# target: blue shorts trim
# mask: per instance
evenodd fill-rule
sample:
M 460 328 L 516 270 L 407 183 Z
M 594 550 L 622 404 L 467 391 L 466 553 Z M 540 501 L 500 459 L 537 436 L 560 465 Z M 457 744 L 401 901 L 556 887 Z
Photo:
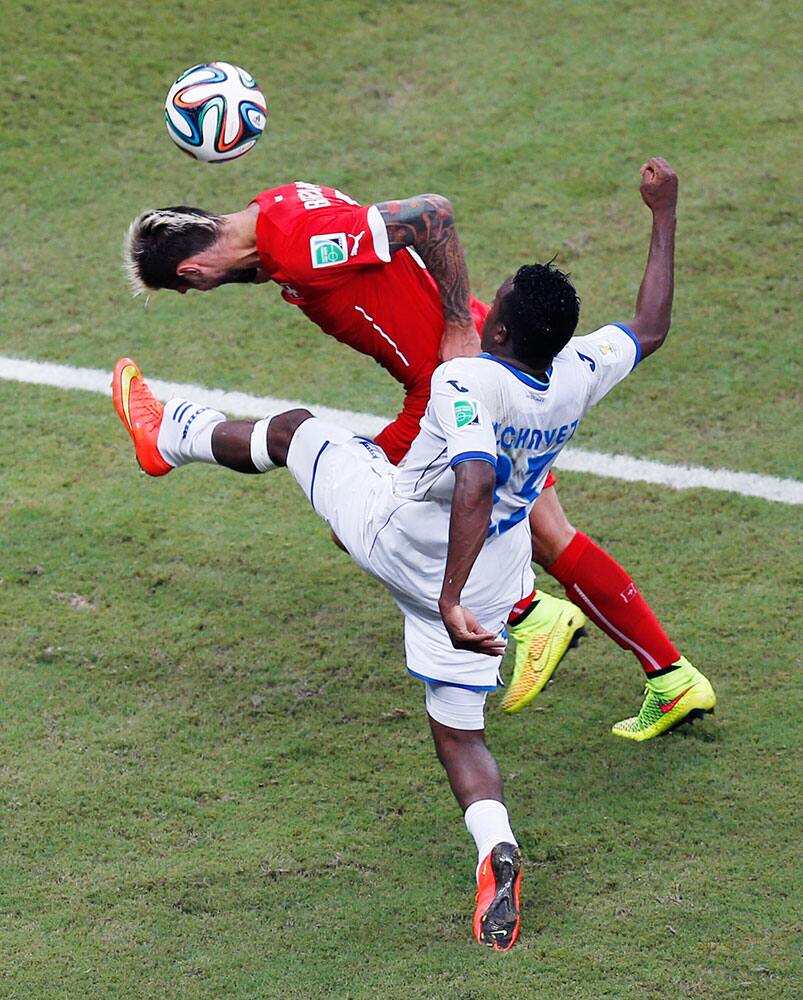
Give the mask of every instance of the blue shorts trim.
M 313 466 L 310 487 L 310 503 L 314 510 L 315 509 L 314 498 L 314 490 L 316 474 L 319 461 L 323 453 L 330 444 L 330 440 L 326 440 L 315 458 Z
M 406 669 L 410 675 L 418 679 L 434 684 L 441 684 L 447 686 L 473 691 L 495 691 L 499 685 L 495 683 L 494 685 L 476 685 L 462 684 L 444 681 L 439 679 L 428 677 L 413 670 L 408 666 Z

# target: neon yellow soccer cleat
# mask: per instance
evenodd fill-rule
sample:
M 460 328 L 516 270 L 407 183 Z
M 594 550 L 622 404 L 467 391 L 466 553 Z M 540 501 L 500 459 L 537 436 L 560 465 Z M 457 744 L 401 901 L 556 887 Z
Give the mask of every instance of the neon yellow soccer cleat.
M 556 598 L 538 590 L 536 594 L 538 604 L 521 622 L 507 628 L 516 643 L 514 669 L 507 691 L 501 703 L 502 709 L 508 713 L 515 713 L 531 702 L 546 685 L 567 650 L 577 645 L 581 636 L 586 634 L 584 628 L 587 618 L 578 607 L 568 601 Z
M 646 741 L 702 716 L 706 713 L 713 713 L 716 702 L 716 695 L 708 679 L 682 656 L 680 669 L 653 681 L 648 680 L 645 689 L 645 697 L 638 716 L 626 719 L 614 725 L 611 730 L 614 735 L 637 741 Z M 670 677 L 674 688 L 668 693 L 664 690 L 660 694 L 656 689 L 660 681 L 665 683 Z

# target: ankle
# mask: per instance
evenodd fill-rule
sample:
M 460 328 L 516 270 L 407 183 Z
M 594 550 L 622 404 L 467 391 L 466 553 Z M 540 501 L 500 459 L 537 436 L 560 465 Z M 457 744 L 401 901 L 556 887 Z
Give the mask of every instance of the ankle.
M 211 440 L 214 427 L 225 419 L 224 415 L 218 411 L 186 399 L 172 398 L 165 405 L 158 437 L 158 450 L 165 460 L 175 467 L 183 466 L 192 462 L 203 462 L 211 464 L 218 464 L 212 450 Z
M 692 664 L 684 657 L 680 657 L 678 661 L 668 667 L 649 676 L 648 681 L 653 691 L 660 695 L 673 697 L 683 691 L 694 679 L 696 671 Z

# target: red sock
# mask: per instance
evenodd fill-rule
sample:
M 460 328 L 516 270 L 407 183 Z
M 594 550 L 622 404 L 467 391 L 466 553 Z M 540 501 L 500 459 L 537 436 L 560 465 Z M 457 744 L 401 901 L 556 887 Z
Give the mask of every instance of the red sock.
M 525 612 L 529 611 L 535 599 L 536 592 L 534 589 L 529 595 L 519 601 L 512 609 L 507 620 L 507 624 L 512 626 L 518 623 L 523 617 Z
M 634 653 L 649 676 L 667 668 L 679 659 L 680 653 L 671 642 L 650 607 L 640 594 L 633 580 L 613 558 L 579 530 L 567 547 L 547 571 L 564 586 L 568 597 L 584 611 L 590 619 L 621 647 Z

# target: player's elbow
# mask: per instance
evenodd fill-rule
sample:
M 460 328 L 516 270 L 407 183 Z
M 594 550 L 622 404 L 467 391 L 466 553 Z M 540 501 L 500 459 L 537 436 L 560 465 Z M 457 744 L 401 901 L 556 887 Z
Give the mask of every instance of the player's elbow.
M 658 350 L 666 340 L 670 329 L 670 323 L 669 318 L 656 320 L 645 320 L 637 316 L 632 322 L 630 326 L 640 345 L 642 359 Z
M 449 198 L 443 195 L 435 193 L 430 193 L 420 197 L 425 206 L 423 213 L 433 219 L 437 219 L 441 224 L 446 223 L 451 223 L 454 218 L 453 207 Z
M 475 485 L 475 501 L 478 506 L 493 506 L 493 498 L 496 482 L 496 476 L 493 470 L 488 475 L 484 475 Z

